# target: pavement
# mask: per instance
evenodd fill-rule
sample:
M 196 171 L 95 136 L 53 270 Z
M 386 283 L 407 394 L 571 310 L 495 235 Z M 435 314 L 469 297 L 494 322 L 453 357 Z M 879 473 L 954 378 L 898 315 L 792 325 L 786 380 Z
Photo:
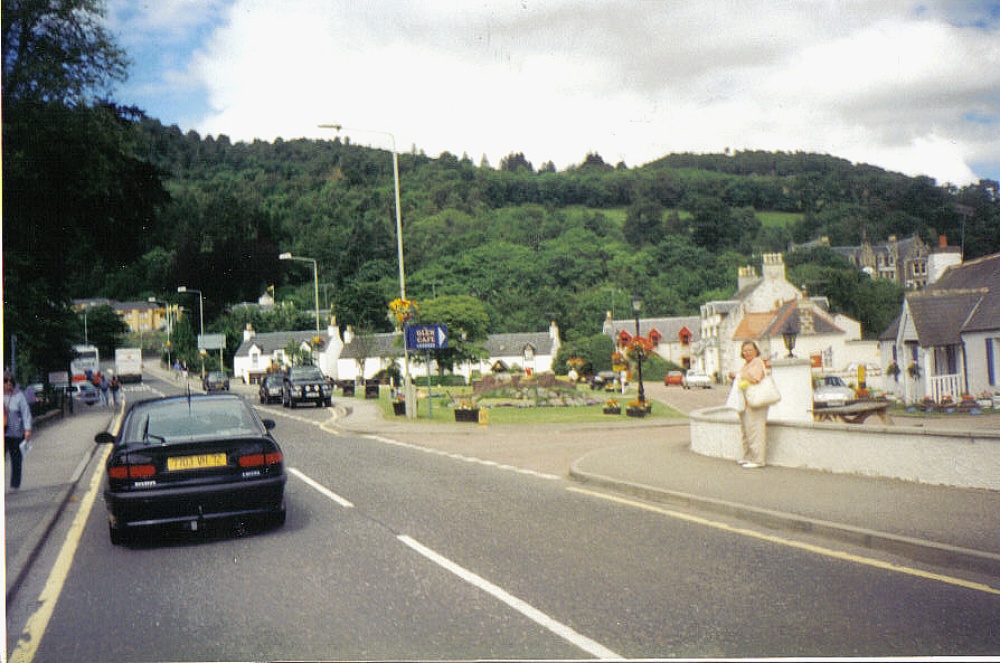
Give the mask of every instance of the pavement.
M 379 405 L 360 397 L 335 399 L 332 426 L 344 433 L 375 436 L 536 473 L 568 479 L 597 489 L 764 527 L 836 540 L 937 566 L 1000 578 L 1000 491 L 958 488 L 774 466 L 747 471 L 731 461 L 699 455 L 689 449 L 690 434 L 687 417 L 632 419 L 621 417 L 607 423 L 532 425 L 446 424 L 383 417 Z M 75 413 L 50 418 L 37 424 L 20 489 L 5 491 L 6 589 L 9 603 L 84 472 L 98 448 L 92 436 L 112 424 L 113 410 L 99 406 L 78 406 Z M 646 396 L 684 413 L 724 400 L 723 389 L 696 392 L 650 385 Z M 955 415 L 946 419 L 896 418 L 896 425 L 998 430 L 1000 414 L 986 415 Z M 255 389 L 234 383 L 234 390 L 255 396 Z

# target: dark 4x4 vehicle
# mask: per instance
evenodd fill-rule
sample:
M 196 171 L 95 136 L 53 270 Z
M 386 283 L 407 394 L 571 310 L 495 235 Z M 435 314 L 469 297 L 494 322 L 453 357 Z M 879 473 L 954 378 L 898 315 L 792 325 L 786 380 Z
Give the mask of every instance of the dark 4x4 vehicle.
M 284 374 L 282 386 L 282 406 L 293 408 L 299 403 L 307 402 L 314 403 L 318 406 L 328 407 L 332 405 L 332 390 L 326 379 L 318 368 L 314 366 L 293 366 Z

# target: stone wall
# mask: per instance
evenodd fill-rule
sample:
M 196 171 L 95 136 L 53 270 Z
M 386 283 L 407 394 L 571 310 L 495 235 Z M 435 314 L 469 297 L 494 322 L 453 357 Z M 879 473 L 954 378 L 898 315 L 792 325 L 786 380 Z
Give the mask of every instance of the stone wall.
M 965 488 L 1000 489 L 1000 432 L 984 431 L 943 431 L 865 424 L 769 421 L 767 462 L 771 465 L 886 478 Z M 737 460 L 742 454 L 739 423 L 735 412 L 722 406 L 691 412 L 691 450 L 702 455 Z

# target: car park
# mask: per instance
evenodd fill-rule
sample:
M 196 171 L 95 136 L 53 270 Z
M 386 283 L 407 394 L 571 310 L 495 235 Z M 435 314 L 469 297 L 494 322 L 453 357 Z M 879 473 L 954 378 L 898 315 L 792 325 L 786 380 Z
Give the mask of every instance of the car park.
M 230 387 L 229 379 L 223 371 L 209 371 L 203 379 L 203 388 L 206 392 L 219 391 L 228 391 Z
M 856 400 L 856 394 L 839 376 L 821 376 L 813 378 L 813 408 L 834 407 L 845 405 Z
M 684 375 L 682 381 L 682 385 L 685 389 L 696 388 L 694 387 L 708 389 L 712 387 L 712 379 L 705 372 L 694 369 L 690 369 Z
M 682 386 L 683 384 L 683 373 L 680 371 L 669 371 L 664 378 L 664 382 L 665 386 L 669 386 L 673 385 Z
M 243 522 L 256 517 L 273 526 L 283 525 L 286 515 L 284 492 L 286 478 L 282 449 L 271 434 L 275 421 L 260 419 L 242 397 L 234 394 L 189 394 L 138 401 L 131 406 L 121 422 L 117 434 L 105 431 L 95 437 L 95 442 L 114 444 L 106 464 L 104 496 L 109 520 L 110 539 L 116 545 L 133 541 L 139 533 L 155 527 L 172 526 L 197 531 L 209 523 L 228 519 Z
M 301 403 L 314 403 L 319 407 L 328 407 L 332 405 L 332 388 L 318 367 L 312 366 L 291 366 L 283 377 L 282 406 L 292 408 Z
M 283 387 L 283 378 L 281 374 L 271 373 L 263 377 L 260 382 L 259 391 L 259 399 L 261 404 L 279 403 L 282 399 Z

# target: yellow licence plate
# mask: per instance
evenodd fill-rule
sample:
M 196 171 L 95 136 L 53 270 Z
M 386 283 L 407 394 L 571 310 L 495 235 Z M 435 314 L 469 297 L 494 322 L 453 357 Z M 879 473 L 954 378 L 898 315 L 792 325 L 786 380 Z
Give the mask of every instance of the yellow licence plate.
M 225 466 L 227 463 L 227 457 L 225 453 L 218 453 L 176 457 L 169 457 L 167 460 L 167 467 L 168 471 L 188 470 Z

